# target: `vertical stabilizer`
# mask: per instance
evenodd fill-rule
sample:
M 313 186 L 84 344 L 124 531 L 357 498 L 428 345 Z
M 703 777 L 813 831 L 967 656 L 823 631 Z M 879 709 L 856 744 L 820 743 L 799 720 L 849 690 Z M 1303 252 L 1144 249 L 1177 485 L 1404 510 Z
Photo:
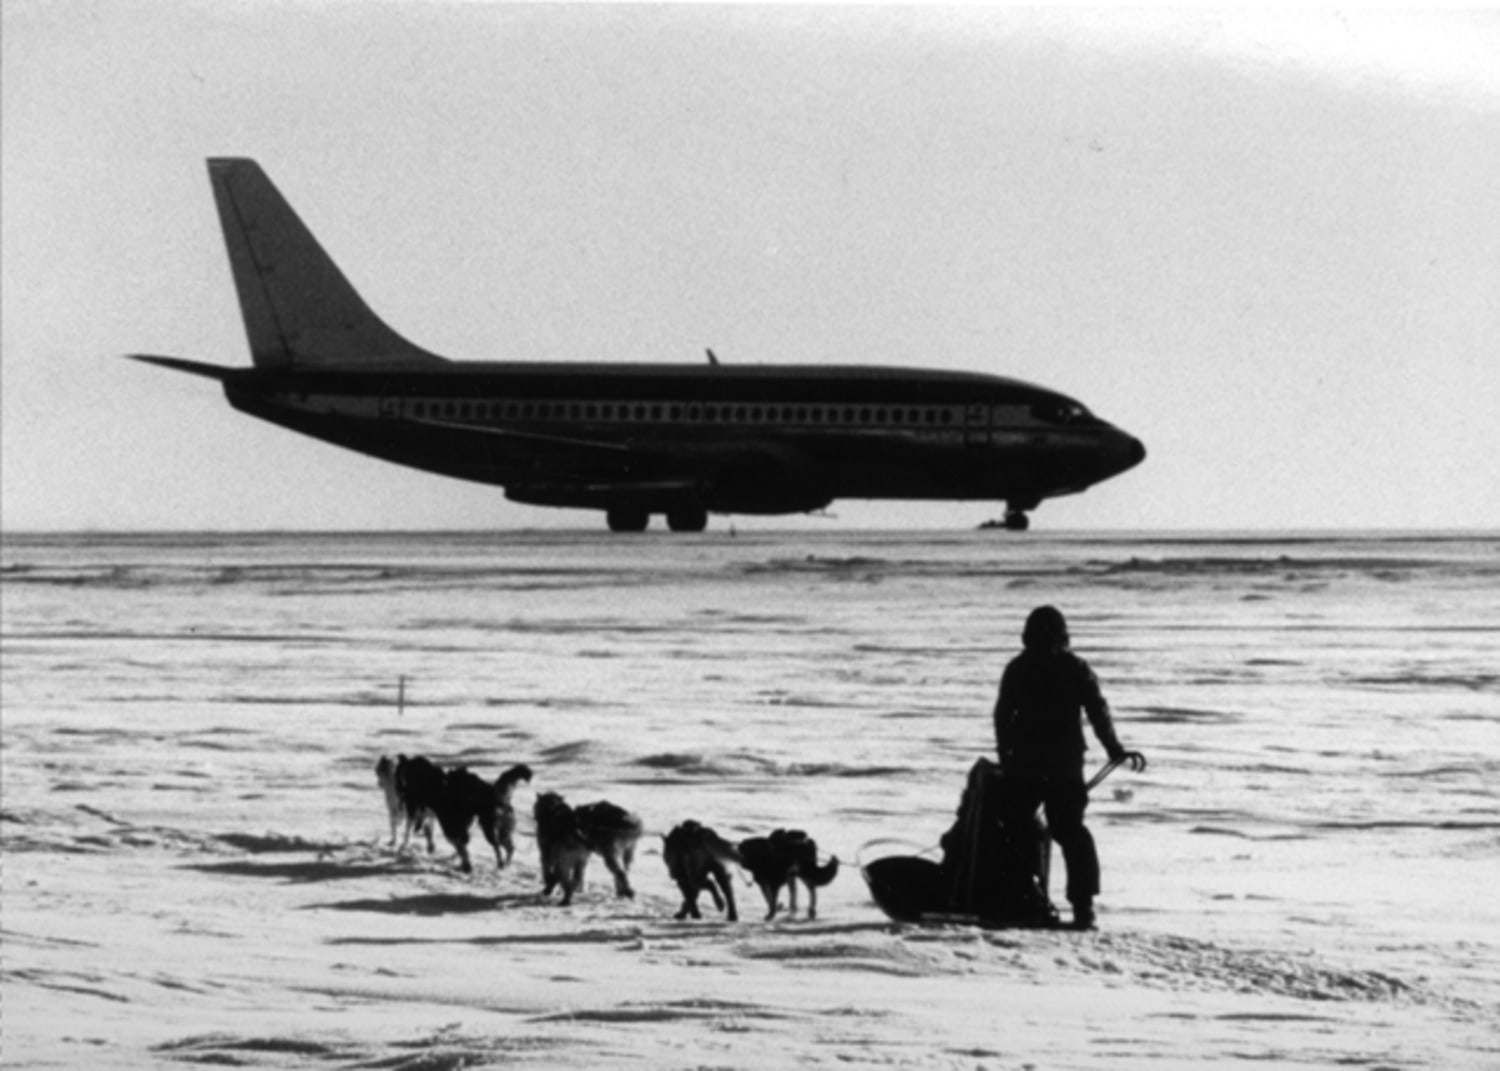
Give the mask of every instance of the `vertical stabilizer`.
M 297 369 L 324 366 L 398 366 L 442 361 L 398 335 L 369 308 L 258 165 L 251 159 L 215 158 L 207 162 L 243 318 L 256 367 Z

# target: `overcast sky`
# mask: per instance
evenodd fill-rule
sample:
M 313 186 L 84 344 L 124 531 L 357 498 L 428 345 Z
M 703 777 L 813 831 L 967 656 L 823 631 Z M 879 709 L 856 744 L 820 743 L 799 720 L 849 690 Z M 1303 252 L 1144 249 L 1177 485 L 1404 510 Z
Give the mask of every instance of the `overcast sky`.
M 593 6 L 423 2 L 6 2 L 3 8 L 3 199 L 0 366 L 5 528 L 500 527 L 601 523 L 591 516 L 511 505 L 498 490 L 401 469 L 286 432 L 228 409 L 216 384 L 119 359 L 134 350 L 242 366 L 249 358 L 202 159 L 214 155 L 255 156 L 379 314 L 418 344 L 453 358 L 701 362 L 705 346 L 730 363 L 888 363 L 977 370 L 1026 379 L 1067 392 L 1147 442 L 1146 465 L 1081 496 L 1044 503 L 1035 528 L 1500 528 L 1500 17 L 1492 10 L 1414 14 L 899 7 Z M 999 506 L 836 503 L 846 525 L 973 526 Z

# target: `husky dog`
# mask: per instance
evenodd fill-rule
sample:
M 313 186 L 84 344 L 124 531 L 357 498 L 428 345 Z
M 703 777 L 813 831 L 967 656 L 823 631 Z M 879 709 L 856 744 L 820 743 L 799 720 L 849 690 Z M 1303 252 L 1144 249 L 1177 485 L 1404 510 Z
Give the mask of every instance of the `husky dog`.
M 425 835 L 429 854 L 434 851 L 432 830 L 436 820 L 436 808 L 443 794 L 445 776 L 440 766 L 425 757 L 399 755 L 396 763 L 395 772 L 396 790 L 406 814 L 407 834 L 402 840 L 403 848 L 409 840 L 410 832 L 417 831 Z
M 473 867 L 468 852 L 471 826 L 477 818 L 485 839 L 495 851 L 498 868 L 504 869 L 514 853 L 515 816 L 512 799 L 517 783 L 531 780 L 532 772 L 524 763 L 513 766 L 491 784 L 461 765 L 446 771 L 421 755 L 397 762 L 396 785 L 408 814 L 429 819 L 426 830 L 430 852 L 432 848 L 430 818 L 435 817 L 445 837 L 457 851 L 461 871 L 472 874 Z
M 708 891 L 719 911 L 725 911 L 728 922 L 738 920 L 733 888 L 725 863 L 730 862 L 743 866 L 744 861 L 735 845 L 721 837 L 712 829 L 691 819 L 675 827 L 664 838 L 663 858 L 670 875 L 682 893 L 683 903 L 675 918 L 702 918 L 698 905 L 699 892 Z
M 390 835 L 389 846 L 395 846 L 400 828 L 404 825 L 405 811 L 395 782 L 396 761 L 389 756 L 381 755 L 375 766 L 375 774 L 377 782 L 382 791 L 388 812 L 390 827 Z
M 534 805 L 536 837 L 541 858 L 545 897 L 560 885 L 563 891 L 562 905 L 571 905 L 573 895 L 582 887 L 589 854 L 598 854 L 614 878 L 617 896 L 631 899 L 635 894 L 629 883 L 628 873 L 643 826 L 638 817 L 605 800 L 573 809 L 558 793 L 547 792 L 538 795 Z
M 514 836 L 516 825 L 516 814 L 513 803 L 514 789 L 521 782 L 531 783 L 533 773 L 526 764 L 517 764 L 501 775 L 493 785 L 494 794 L 493 809 L 495 838 L 490 841 L 496 852 L 497 867 L 503 869 L 513 858 L 515 853 Z M 504 859 L 500 856 L 503 847 Z M 481 828 L 484 820 L 481 815 Z
M 739 849 L 744 864 L 763 893 L 768 906 L 767 920 L 774 918 L 779 906 L 779 894 L 782 887 L 789 890 L 790 912 L 794 916 L 797 909 L 797 884 L 799 880 L 807 889 L 810 901 L 807 918 L 816 918 L 817 898 L 816 890 L 831 883 L 838 872 L 839 862 L 836 856 L 820 868 L 816 863 L 817 845 L 804 831 L 778 829 L 766 837 L 749 838 L 740 842 Z
M 399 836 L 402 851 L 407 847 L 414 832 L 425 835 L 430 853 L 433 849 L 432 827 L 433 817 L 430 812 L 410 809 L 403 786 L 407 766 L 411 761 L 403 753 L 393 759 L 383 754 L 377 762 L 375 768 L 377 782 L 382 790 L 387 808 L 391 827 L 390 846 L 395 847 Z

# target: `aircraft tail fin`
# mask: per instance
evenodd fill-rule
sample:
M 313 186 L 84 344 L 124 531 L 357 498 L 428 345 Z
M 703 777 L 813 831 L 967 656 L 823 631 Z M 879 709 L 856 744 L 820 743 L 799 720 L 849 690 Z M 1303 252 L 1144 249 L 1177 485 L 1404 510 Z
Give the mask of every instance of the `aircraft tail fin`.
M 444 360 L 411 343 L 388 326 L 368 306 L 255 161 L 243 158 L 210 158 L 207 164 L 254 364 L 263 368 L 304 369 L 327 366 L 398 367 L 437 362 Z

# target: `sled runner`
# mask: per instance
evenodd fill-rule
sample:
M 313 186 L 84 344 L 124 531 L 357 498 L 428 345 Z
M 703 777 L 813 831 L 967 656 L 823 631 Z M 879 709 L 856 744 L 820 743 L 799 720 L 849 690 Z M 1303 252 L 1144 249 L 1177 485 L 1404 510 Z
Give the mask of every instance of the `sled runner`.
M 1059 926 L 1059 916 L 1048 896 L 1051 841 L 1039 814 L 1020 828 L 1008 828 L 1003 809 L 1003 776 L 997 764 L 983 757 L 971 769 L 954 824 L 941 839 L 942 861 L 919 855 L 889 855 L 860 865 L 861 872 L 878 906 L 895 921 L 923 923 L 969 923 L 995 928 L 1047 928 Z

